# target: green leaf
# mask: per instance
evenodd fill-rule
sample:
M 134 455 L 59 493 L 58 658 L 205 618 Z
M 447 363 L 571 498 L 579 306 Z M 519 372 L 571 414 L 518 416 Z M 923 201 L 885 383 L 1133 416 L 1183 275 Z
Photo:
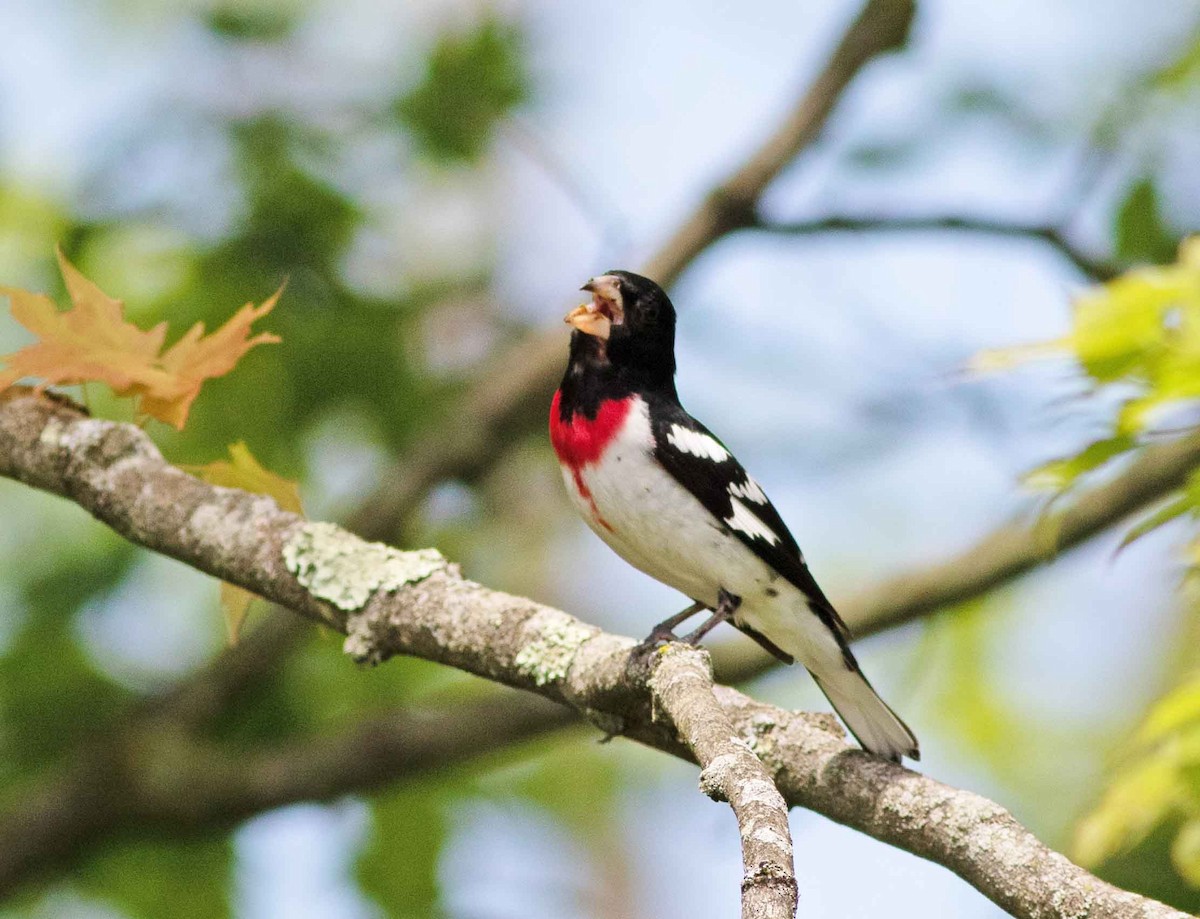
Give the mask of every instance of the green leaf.
M 1127 274 L 1103 286 L 1085 292 L 1076 300 L 1071 346 L 1088 373 L 1099 382 L 1111 382 L 1134 372 L 1145 372 L 1155 347 L 1161 344 L 1164 316 L 1168 308 L 1178 303 L 1188 293 L 1172 273 L 1146 271 Z
M 293 0 L 277 0 L 273 2 L 236 0 L 238 2 L 225 2 L 217 4 L 205 16 L 206 25 L 214 33 L 232 41 L 259 42 L 281 42 L 294 31 L 302 4 Z
M 1171 847 L 1172 862 L 1181 876 L 1194 886 L 1200 887 L 1200 819 L 1194 819 L 1184 824 L 1176 835 Z
M 1061 491 L 1071 485 L 1081 476 L 1096 469 L 1111 459 L 1134 448 L 1137 442 L 1131 437 L 1124 434 L 1092 442 L 1076 455 L 1052 461 L 1033 470 L 1024 476 L 1024 481 L 1027 486 L 1038 489 Z
M 1159 341 L 1144 364 L 1142 376 L 1147 387 L 1145 395 L 1126 401 L 1118 415 L 1118 430 L 1124 433 L 1133 433 L 1146 430 L 1163 410 L 1200 398 L 1200 304 L 1183 298 L 1178 309 L 1172 309 L 1165 317 Z
M 1081 864 L 1095 866 L 1119 860 L 1149 840 L 1157 839 L 1156 848 L 1162 852 L 1169 839 L 1171 861 L 1182 880 L 1200 888 L 1200 761 L 1200 672 L 1195 672 L 1153 705 L 1135 738 L 1132 755 L 1111 781 L 1101 801 L 1077 828 L 1074 852 Z
M 1100 803 L 1077 827 L 1073 848 L 1073 859 L 1083 866 L 1095 866 L 1135 845 L 1171 814 L 1182 797 L 1179 774 L 1174 761 L 1167 756 L 1155 756 L 1138 762 L 1117 775 L 1105 793 Z
M 357 858 L 356 874 L 363 891 L 380 905 L 388 916 L 398 919 L 434 916 L 439 897 L 437 878 L 438 859 L 447 834 L 446 809 L 451 796 L 430 783 L 419 782 L 375 799 L 372 805 L 372 824 L 368 839 Z
M 517 28 L 494 17 L 486 19 L 473 33 L 465 35 L 455 33 L 444 35 L 433 49 L 424 79 L 395 103 L 396 114 L 412 133 L 419 147 L 432 158 L 469 162 L 478 159 L 487 147 L 496 124 L 529 97 L 529 80 L 524 67 L 523 37 Z
M 1169 692 L 1154 704 L 1136 736 L 1137 742 L 1141 744 L 1154 744 L 1190 725 L 1200 724 L 1200 673 L 1196 673 L 1182 684 Z
M 1197 36 L 1186 46 L 1181 54 L 1154 75 L 1151 81 L 1151 86 L 1156 89 L 1168 92 L 1176 92 L 1184 89 L 1200 80 L 1200 36 Z
M 1172 261 L 1177 241 L 1177 234 L 1172 233 L 1163 218 L 1159 200 L 1154 184 L 1149 178 L 1143 178 L 1133 185 L 1117 212 L 1114 229 L 1116 256 L 1123 261 L 1161 264 Z
M 103 849 L 101 854 L 71 874 L 76 884 L 87 893 L 110 903 L 131 919 L 159 919 L 168 915 L 174 919 L 220 919 L 231 915 L 229 897 L 232 860 L 231 845 L 227 839 L 192 840 L 181 842 L 156 838 L 143 841 L 131 841 Z
M 1136 540 L 1188 512 L 1197 508 L 1194 499 L 1187 494 L 1171 501 L 1167 504 L 1138 523 L 1125 533 L 1118 547 L 1118 551 L 1122 550 Z

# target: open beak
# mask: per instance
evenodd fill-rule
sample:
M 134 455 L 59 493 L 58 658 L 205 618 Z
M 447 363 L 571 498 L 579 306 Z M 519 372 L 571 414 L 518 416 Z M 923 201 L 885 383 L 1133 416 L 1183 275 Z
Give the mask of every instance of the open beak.
M 593 301 L 579 306 L 566 315 L 564 321 L 576 329 L 586 334 L 605 340 L 609 338 L 611 327 L 611 320 L 599 310 Z
M 563 321 L 586 334 L 605 340 L 609 338 L 612 325 L 621 323 L 623 319 L 623 308 L 618 278 L 610 275 L 603 275 L 591 279 L 580 288 L 593 294 L 592 302 L 581 305 L 569 313 Z

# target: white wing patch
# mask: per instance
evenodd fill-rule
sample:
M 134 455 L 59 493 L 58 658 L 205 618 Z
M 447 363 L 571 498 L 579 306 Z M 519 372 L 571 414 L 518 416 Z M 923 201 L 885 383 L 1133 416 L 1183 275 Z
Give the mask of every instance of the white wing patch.
M 747 475 L 743 482 L 729 484 L 728 491 L 732 498 L 744 498 L 760 505 L 767 504 L 768 498 L 755 480 Z
M 779 536 L 772 530 L 737 498 L 731 498 L 732 515 L 724 521 L 727 525 L 753 538 L 758 538 L 774 545 L 779 543 Z
M 678 424 L 673 424 L 667 435 L 668 442 L 681 452 L 690 454 L 717 462 L 722 462 L 729 458 L 730 454 L 723 446 L 710 436 L 704 433 L 692 430 Z

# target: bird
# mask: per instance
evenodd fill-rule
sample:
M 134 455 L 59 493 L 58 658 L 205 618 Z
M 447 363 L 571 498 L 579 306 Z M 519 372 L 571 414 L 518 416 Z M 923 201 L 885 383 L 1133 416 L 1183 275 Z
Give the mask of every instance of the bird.
M 676 308 L 655 281 L 628 271 L 614 269 L 583 284 L 592 299 L 569 312 L 564 321 L 572 327 L 566 369 L 550 406 L 549 433 L 570 499 L 591 530 L 630 565 L 691 598 L 691 605 L 655 626 L 640 647 L 644 651 L 672 639 L 695 644 L 720 623 L 728 621 L 782 660 L 802 663 L 862 748 L 887 760 L 920 759 L 917 737 L 872 688 L 848 646 L 848 629 L 815 580 L 793 536 L 760 485 L 745 470 L 724 443 L 682 407 L 675 385 Z M 695 630 L 677 640 L 675 627 L 706 610 L 712 614 Z

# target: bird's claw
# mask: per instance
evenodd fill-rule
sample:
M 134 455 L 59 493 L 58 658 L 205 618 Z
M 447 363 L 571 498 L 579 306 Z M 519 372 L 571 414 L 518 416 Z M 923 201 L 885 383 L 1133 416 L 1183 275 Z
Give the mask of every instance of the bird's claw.
M 650 634 L 632 649 L 632 656 L 636 658 L 647 658 L 662 646 L 671 642 L 680 641 L 679 637 L 670 629 L 655 628 Z

